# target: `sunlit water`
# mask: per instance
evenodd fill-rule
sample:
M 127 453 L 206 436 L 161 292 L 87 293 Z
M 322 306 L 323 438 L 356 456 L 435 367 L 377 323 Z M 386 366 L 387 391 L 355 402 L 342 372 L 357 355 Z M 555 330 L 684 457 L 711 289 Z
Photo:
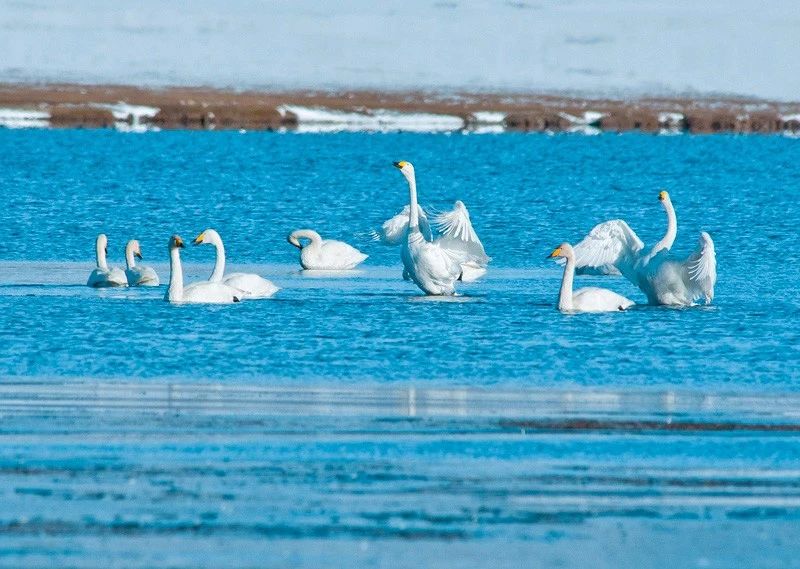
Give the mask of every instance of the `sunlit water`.
M 774 137 L 539 136 L 178 133 L 125 134 L 88 131 L 0 132 L 0 377 L 0 564 L 213 566 L 273 562 L 291 566 L 385 566 L 481 566 L 487 555 L 510 567 L 526 556 L 569 566 L 644 566 L 728 566 L 790 566 L 798 559 L 800 363 L 797 174 L 797 141 Z M 564 316 L 554 309 L 561 270 L 543 258 L 563 240 L 576 241 L 600 220 L 624 217 L 647 243 L 660 238 L 666 221 L 656 194 L 669 189 L 680 221 L 676 255 L 692 251 L 700 230 L 710 231 L 717 246 L 719 280 L 713 305 L 681 310 L 643 306 L 621 314 Z M 125 239 L 139 238 L 145 258 L 167 282 L 166 243 L 172 232 L 190 239 L 208 226 L 220 230 L 233 268 L 259 272 L 283 288 L 274 299 L 227 306 L 170 306 L 159 289 L 92 290 L 83 285 L 93 266 L 94 236 L 108 233 L 111 264 L 121 264 Z M 429 300 L 402 278 L 398 249 L 371 242 L 367 233 L 402 207 L 407 198 L 406 183 L 390 163 L 401 158 L 415 162 L 422 203 L 441 209 L 463 199 L 492 260 L 488 276 L 451 301 Z M 360 270 L 343 275 L 303 275 L 285 235 L 302 226 L 351 243 L 370 255 Z M 213 248 L 187 247 L 188 281 L 210 274 Z M 644 296 L 621 278 L 594 278 L 578 282 L 605 286 L 644 303 Z

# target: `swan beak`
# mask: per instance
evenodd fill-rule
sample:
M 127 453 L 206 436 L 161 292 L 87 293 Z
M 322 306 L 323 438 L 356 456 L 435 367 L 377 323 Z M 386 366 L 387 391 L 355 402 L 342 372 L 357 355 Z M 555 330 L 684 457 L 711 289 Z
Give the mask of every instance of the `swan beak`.
M 408 163 L 405 161 L 400 161 L 398 162 L 393 162 L 393 164 L 396 168 L 401 169 Z
M 298 248 L 302 248 L 297 238 L 290 234 L 291 235 L 287 236 L 287 241 L 293 246 Z
M 198 245 L 203 243 L 205 232 L 201 232 L 193 241 L 193 245 Z
M 556 258 L 560 256 L 562 252 L 562 248 L 560 247 L 558 248 L 557 248 L 549 255 L 545 258 Z
M 175 246 L 179 248 L 184 248 L 184 243 L 181 237 L 176 237 L 175 242 Z
M 668 196 L 668 193 L 665 191 L 661 191 L 658 196 L 659 201 L 663 201 L 662 202 L 666 200 Z
M 141 259 L 139 260 L 143 259 L 141 252 L 137 252 L 134 254 L 136 258 Z

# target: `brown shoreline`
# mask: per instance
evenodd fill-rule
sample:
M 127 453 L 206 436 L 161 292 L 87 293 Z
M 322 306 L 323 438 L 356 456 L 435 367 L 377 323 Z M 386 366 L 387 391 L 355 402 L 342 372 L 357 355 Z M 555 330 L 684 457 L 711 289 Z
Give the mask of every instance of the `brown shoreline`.
M 624 99 L 602 98 L 582 98 L 554 95 L 457 93 L 448 95 L 419 92 L 384 93 L 372 91 L 290 91 L 280 92 L 236 91 L 197 87 L 178 87 L 151 89 L 126 86 L 96 86 L 65 84 L 34 85 L 16 84 L 0 84 L 0 108 L 37 110 L 48 113 L 50 125 L 54 127 L 112 128 L 120 123 L 149 125 L 165 129 L 236 129 L 259 130 L 292 129 L 298 127 L 298 117 L 291 112 L 280 111 L 282 104 L 361 113 L 380 110 L 448 115 L 460 118 L 466 130 L 479 125 L 475 112 L 496 112 L 505 114 L 505 119 L 495 125 L 504 130 L 557 132 L 590 127 L 605 131 L 720 133 L 800 133 L 800 103 L 789 103 L 734 97 L 722 98 L 645 97 Z M 108 106 L 123 103 L 158 108 L 154 116 L 115 118 Z M 585 112 L 597 113 L 582 121 Z

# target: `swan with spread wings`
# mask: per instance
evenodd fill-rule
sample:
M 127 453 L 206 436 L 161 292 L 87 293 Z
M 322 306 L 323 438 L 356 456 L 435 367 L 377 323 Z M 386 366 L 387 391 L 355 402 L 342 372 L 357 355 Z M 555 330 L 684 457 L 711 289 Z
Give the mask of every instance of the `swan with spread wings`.
M 429 232 L 423 232 L 417 196 L 415 172 L 412 163 L 405 161 L 393 163 L 406 178 L 409 188 L 408 223 L 396 219 L 405 213 L 405 209 L 393 219 L 395 231 L 403 235 L 401 256 L 404 266 L 403 278 L 411 280 L 425 293 L 431 295 L 454 295 L 456 281 L 471 282 L 483 275 L 490 260 L 472 225 L 468 211 L 462 201 L 456 201 L 453 210 L 439 214 L 432 220 L 440 235 L 434 240 Z
M 667 215 L 667 227 L 664 237 L 651 247 L 647 247 L 625 221 L 618 219 L 605 222 L 595 226 L 585 238 L 573 248 L 578 272 L 595 271 L 610 273 L 618 272 L 642 290 L 650 304 L 663 305 L 688 306 L 701 299 L 708 305 L 713 299 L 717 276 L 715 249 L 713 241 L 707 232 L 701 232 L 698 247 L 692 254 L 682 260 L 669 253 L 677 235 L 677 221 L 675 211 L 669 195 L 666 191 L 661 191 L 659 197 Z

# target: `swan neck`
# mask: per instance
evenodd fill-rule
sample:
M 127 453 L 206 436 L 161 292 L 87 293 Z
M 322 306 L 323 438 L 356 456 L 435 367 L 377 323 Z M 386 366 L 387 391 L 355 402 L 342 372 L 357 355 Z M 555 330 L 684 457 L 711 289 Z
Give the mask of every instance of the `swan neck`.
M 216 257 L 214 269 L 209 279 L 210 282 L 221 282 L 223 278 L 226 260 L 225 249 L 221 240 L 214 240 L 213 243 L 216 249 Z
M 293 236 L 298 239 L 302 239 L 303 238 L 311 240 L 311 245 L 321 245 L 322 239 L 320 235 L 315 231 L 308 229 L 304 229 L 293 232 Z
M 672 201 L 666 201 L 664 205 L 665 211 L 667 215 L 667 229 L 664 236 L 654 247 L 654 253 L 665 249 L 670 250 L 677 236 L 677 220 L 675 210 L 671 202 Z
M 413 231 L 419 229 L 419 217 L 416 182 L 414 173 L 410 173 L 407 177 L 409 188 L 409 230 Z
M 179 250 L 176 246 L 175 248 L 170 249 L 170 275 L 169 286 L 167 296 L 169 301 L 180 301 L 183 297 L 183 280 L 182 267 Z
M 98 239 L 96 243 L 96 261 L 97 267 L 104 270 L 108 270 L 108 266 L 106 257 L 105 246 L 102 242 Z
M 136 264 L 133 249 L 133 244 L 129 242 L 126 246 L 125 255 L 127 268 L 130 269 L 134 268 Z
M 575 259 L 571 256 L 566 257 L 566 262 L 560 290 L 558 306 L 559 310 L 571 310 L 573 307 L 573 285 L 575 269 Z

